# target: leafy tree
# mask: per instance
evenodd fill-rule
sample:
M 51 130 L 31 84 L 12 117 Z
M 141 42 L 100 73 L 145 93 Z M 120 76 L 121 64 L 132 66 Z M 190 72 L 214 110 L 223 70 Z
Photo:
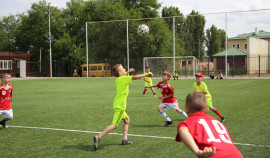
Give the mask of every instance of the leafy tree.
M 159 17 L 159 15 L 158 11 L 161 6 L 161 4 L 156 0 L 121 0 L 124 4 L 124 5 L 130 12 L 133 17 L 138 18 L 150 18 Z
M 204 51 L 204 46 L 205 36 L 204 34 L 205 20 L 204 16 L 200 15 L 199 12 L 195 12 L 193 9 L 192 12 L 187 16 L 185 24 L 185 33 L 186 31 L 185 38 L 185 48 L 187 52 L 187 55 L 195 56 L 201 60 L 203 59 Z
M 225 50 L 225 31 L 217 28 L 215 25 L 212 25 L 210 29 L 207 29 L 206 34 L 206 41 L 207 53 L 210 57 L 211 61 L 214 59 L 212 59 L 212 55 L 213 55 L 224 50 Z
M 44 1 L 40 1 L 37 3 L 33 3 L 30 10 L 27 11 L 27 15 L 23 15 L 22 18 L 22 22 L 19 28 L 18 29 L 17 40 L 16 42 L 20 50 L 27 52 L 31 52 L 31 60 L 34 61 L 38 61 L 39 59 L 40 54 L 40 50 L 42 50 L 42 59 L 48 61 L 49 55 L 49 39 L 48 34 L 49 24 L 48 13 L 49 7 L 48 9 L 48 4 L 43 0 Z M 53 46 L 55 42 L 63 33 L 63 29 L 64 25 L 63 20 L 61 17 L 61 10 L 55 7 L 51 7 L 50 9 L 51 13 L 51 18 L 52 50 L 53 54 L 52 52 L 53 57 L 57 56 L 57 52 L 54 52 L 54 48 Z
M 8 51 L 13 52 L 18 51 L 15 43 L 16 41 L 16 33 L 18 28 L 20 24 L 20 17 L 18 16 L 11 15 L 6 17 L 1 17 L 0 20 L 0 38 L 1 36 L 0 45 L 0 51 Z
M 183 55 L 185 55 L 186 54 L 184 46 L 185 28 L 185 18 L 184 16 L 177 7 L 170 6 L 168 9 L 168 7 L 164 7 L 162 10 L 162 17 L 172 17 L 170 18 L 165 20 L 168 24 L 170 27 L 171 32 L 173 29 L 173 16 L 175 16 L 175 34 L 176 54 Z M 180 49 L 177 49 L 178 48 Z

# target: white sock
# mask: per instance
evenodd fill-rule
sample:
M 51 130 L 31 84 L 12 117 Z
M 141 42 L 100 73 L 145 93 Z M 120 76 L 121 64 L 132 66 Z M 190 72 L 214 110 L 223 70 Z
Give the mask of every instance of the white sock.
M 182 109 L 179 113 L 183 115 L 184 117 L 188 118 L 187 114 L 186 114 Z
M 166 118 L 167 121 L 171 121 L 171 120 L 164 111 L 160 111 L 160 114 L 165 118 Z

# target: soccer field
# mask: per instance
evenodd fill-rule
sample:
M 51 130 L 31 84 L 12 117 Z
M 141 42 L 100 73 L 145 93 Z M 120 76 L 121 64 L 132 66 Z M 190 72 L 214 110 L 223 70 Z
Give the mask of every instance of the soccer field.
M 0 128 L 0 145 L 1 157 L 5 158 L 24 157 L 135 157 L 181 157 L 185 158 L 190 157 L 196 157 L 184 144 L 175 142 L 174 138 L 176 134 L 178 123 L 184 120 L 183 116 L 173 110 L 166 112 L 175 123 L 167 127 L 163 127 L 165 120 L 156 110 L 161 102 L 158 98 L 154 98 L 149 89 L 145 97 L 141 97 L 144 86 L 144 80 L 137 80 L 130 84 L 130 92 L 127 101 L 127 113 L 131 120 L 128 137 L 134 144 L 125 146 L 121 146 L 122 136 L 121 137 L 123 123 L 111 134 L 103 138 L 97 151 L 94 152 L 92 136 L 100 132 L 111 123 L 113 115 L 112 105 L 116 93 L 115 84 L 115 79 L 111 78 L 92 78 L 88 79 L 82 78 L 74 78 L 69 79 L 49 79 L 27 80 L 10 80 L 14 87 L 12 104 L 14 115 L 14 119 L 7 122 L 10 128 L 6 129 Z M 226 118 L 225 124 L 234 142 L 245 158 L 261 158 L 270 157 L 270 119 L 269 115 L 270 109 L 270 80 L 266 79 L 258 80 L 253 79 L 247 80 L 207 80 L 203 80 L 207 85 L 213 99 L 213 106 L 219 110 Z M 183 109 L 186 95 L 193 90 L 192 85 L 196 80 L 170 80 L 171 85 L 173 86 L 181 109 Z M 209 110 L 209 115 L 219 119 L 217 115 Z M 155 89 L 158 96 L 161 96 L 160 90 Z M 154 84 L 160 81 L 155 79 Z

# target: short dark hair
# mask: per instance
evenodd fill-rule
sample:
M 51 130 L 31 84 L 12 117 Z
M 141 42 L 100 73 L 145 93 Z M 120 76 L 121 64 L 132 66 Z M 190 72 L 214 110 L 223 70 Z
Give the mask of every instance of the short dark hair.
M 149 69 L 151 68 L 148 66 L 144 68 L 146 69 L 150 68 Z
M 192 113 L 200 112 L 204 112 L 206 108 L 206 98 L 204 93 L 202 92 L 195 91 L 190 93 L 189 93 L 186 98 L 186 107 L 192 115 Z
M 114 76 L 119 77 L 119 67 L 122 65 L 120 64 L 116 64 L 113 68 L 112 70 L 114 75 Z

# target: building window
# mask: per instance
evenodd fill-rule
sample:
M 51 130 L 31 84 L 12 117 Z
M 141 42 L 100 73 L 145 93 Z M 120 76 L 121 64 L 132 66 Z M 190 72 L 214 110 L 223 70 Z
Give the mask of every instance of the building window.
M 239 49 L 239 44 L 234 44 L 231 46 Z
M 12 65 L 10 60 L 0 60 L 0 70 L 11 70 L 12 69 Z
M 244 44 L 244 49 L 247 50 L 247 44 Z

